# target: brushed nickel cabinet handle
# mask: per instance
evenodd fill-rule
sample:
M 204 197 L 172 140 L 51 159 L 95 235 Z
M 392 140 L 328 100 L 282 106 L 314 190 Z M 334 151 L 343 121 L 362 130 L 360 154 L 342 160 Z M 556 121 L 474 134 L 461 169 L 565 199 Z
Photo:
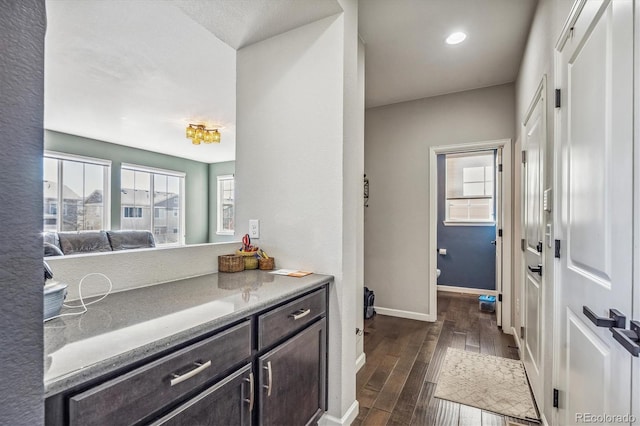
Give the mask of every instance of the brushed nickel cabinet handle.
M 173 386 L 178 384 L 195 376 L 211 366 L 211 360 L 204 363 L 195 362 L 194 364 L 197 367 L 187 373 L 180 375 L 176 374 L 172 374 L 173 378 L 170 382 L 170 385 Z
M 244 399 L 244 403 L 245 402 L 249 403 L 249 411 L 251 412 L 253 411 L 254 403 L 254 379 L 253 372 L 250 372 L 249 377 L 250 378 L 244 378 L 244 381 L 249 382 L 250 391 L 250 395 L 248 399 Z
M 311 309 L 309 308 L 305 310 L 303 309 L 301 309 L 289 315 L 289 317 L 294 318 L 292 319 L 297 320 L 306 316 L 311 313 Z
M 262 368 L 268 371 L 268 384 L 263 386 L 266 390 L 267 388 L 267 396 L 269 397 L 271 396 L 272 386 L 272 374 L 271 361 L 268 361 L 266 366 Z

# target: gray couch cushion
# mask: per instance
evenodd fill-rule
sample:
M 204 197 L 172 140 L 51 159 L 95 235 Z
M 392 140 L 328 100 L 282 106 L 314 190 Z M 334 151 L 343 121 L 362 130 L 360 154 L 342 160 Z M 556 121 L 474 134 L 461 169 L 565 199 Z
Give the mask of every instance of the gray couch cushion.
M 64 255 L 62 254 L 64 254 L 59 247 L 53 244 L 46 242 L 43 243 L 44 247 L 44 257 Z
M 111 251 L 111 247 L 107 235 L 105 231 L 89 231 L 85 232 L 63 232 L 57 233 L 62 251 L 65 255 L 77 253 L 98 252 L 104 252 Z
M 120 250 L 155 247 L 155 242 L 153 234 L 150 231 L 122 230 L 113 231 L 106 231 L 111 245 L 111 247 L 114 251 Z

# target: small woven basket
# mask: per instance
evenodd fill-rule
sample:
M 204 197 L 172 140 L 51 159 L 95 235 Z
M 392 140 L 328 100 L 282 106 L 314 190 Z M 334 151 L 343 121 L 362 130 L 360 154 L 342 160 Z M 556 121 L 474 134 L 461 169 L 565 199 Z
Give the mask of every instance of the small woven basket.
M 262 258 L 258 259 L 258 266 L 260 270 L 270 270 L 274 269 L 275 265 L 275 259 L 272 257 L 266 259 Z
M 245 270 L 245 266 L 244 257 L 233 254 L 225 255 L 218 256 L 218 272 L 239 272 Z
M 236 250 L 236 255 L 241 256 L 244 258 L 244 268 L 245 270 L 252 269 L 257 269 L 258 267 L 258 261 L 256 257 L 257 251 L 253 251 L 245 252 L 240 250 Z

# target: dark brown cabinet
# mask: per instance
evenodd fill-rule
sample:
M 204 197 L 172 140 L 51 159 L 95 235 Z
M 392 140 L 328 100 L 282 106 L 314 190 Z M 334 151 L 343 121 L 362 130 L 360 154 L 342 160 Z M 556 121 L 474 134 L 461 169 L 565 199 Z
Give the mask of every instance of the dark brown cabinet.
M 247 426 L 251 425 L 251 415 L 254 403 L 253 394 L 253 380 L 252 365 L 248 364 L 240 370 L 183 404 L 167 415 L 151 424 L 155 426 L 193 426 L 236 425 Z
M 327 308 L 328 290 L 326 285 L 265 308 L 233 323 L 208 332 L 203 338 L 191 344 L 109 376 L 95 383 L 81 385 L 48 398 L 46 404 L 46 425 L 161 425 L 166 426 L 225 425 L 304 425 L 316 422 L 326 409 L 327 329 Z
M 258 361 L 259 381 L 259 425 L 306 425 L 318 420 L 325 410 L 326 352 L 326 320 L 323 318 L 311 326 L 260 357 Z

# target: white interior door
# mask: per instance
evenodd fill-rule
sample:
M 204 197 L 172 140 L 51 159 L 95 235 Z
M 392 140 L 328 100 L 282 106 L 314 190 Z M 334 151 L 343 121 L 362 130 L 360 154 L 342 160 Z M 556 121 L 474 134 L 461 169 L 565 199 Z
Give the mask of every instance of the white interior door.
M 559 365 L 558 386 L 560 394 L 557 424 L 574 424 L 584 422 L 585 413 L 604 416 L 627 415 L 631 412 L 632 355 L 613 339 L 610 328 L 597 326 L 583 313 L 585 305 L 600 317 L 608 317 L 611 307 L 631 316 L 632 305 L 633 211 L 633 2 L 629 0 L 589 0 L 578 3 L 565 36 L 558 43 L 558 66 L 562 97 L 560 112 L 560 161 L 559 188 L 560 214 L 556 232 L 562 240 L 562 254 L 556 274 L 558 293 L 556 317 L 560 343 L 556 353 Z M 611 418 L 603 417 L 604 423 L 616 423 Z
M 523 224 L 524 250 L 522 268 L 522 275 L 524 279 L 524 310 L 523 314 L 524 332 L 522 343 L 522 357 L 535 398 L 541 409 L 542 397 L 542 383 L 544 342 L 542 338 L 545 313 L 543 305 L 544 297 L 543 273 L 545 266 L 543 252 L 545 245 L 543 241 L 545 221 L 543 212 L 544 164 L 546 139 L 545 106 L 546 85 L 544 79 L 536 92 L 524 121 L 523 159 L 522 178 L 523 208 Z

